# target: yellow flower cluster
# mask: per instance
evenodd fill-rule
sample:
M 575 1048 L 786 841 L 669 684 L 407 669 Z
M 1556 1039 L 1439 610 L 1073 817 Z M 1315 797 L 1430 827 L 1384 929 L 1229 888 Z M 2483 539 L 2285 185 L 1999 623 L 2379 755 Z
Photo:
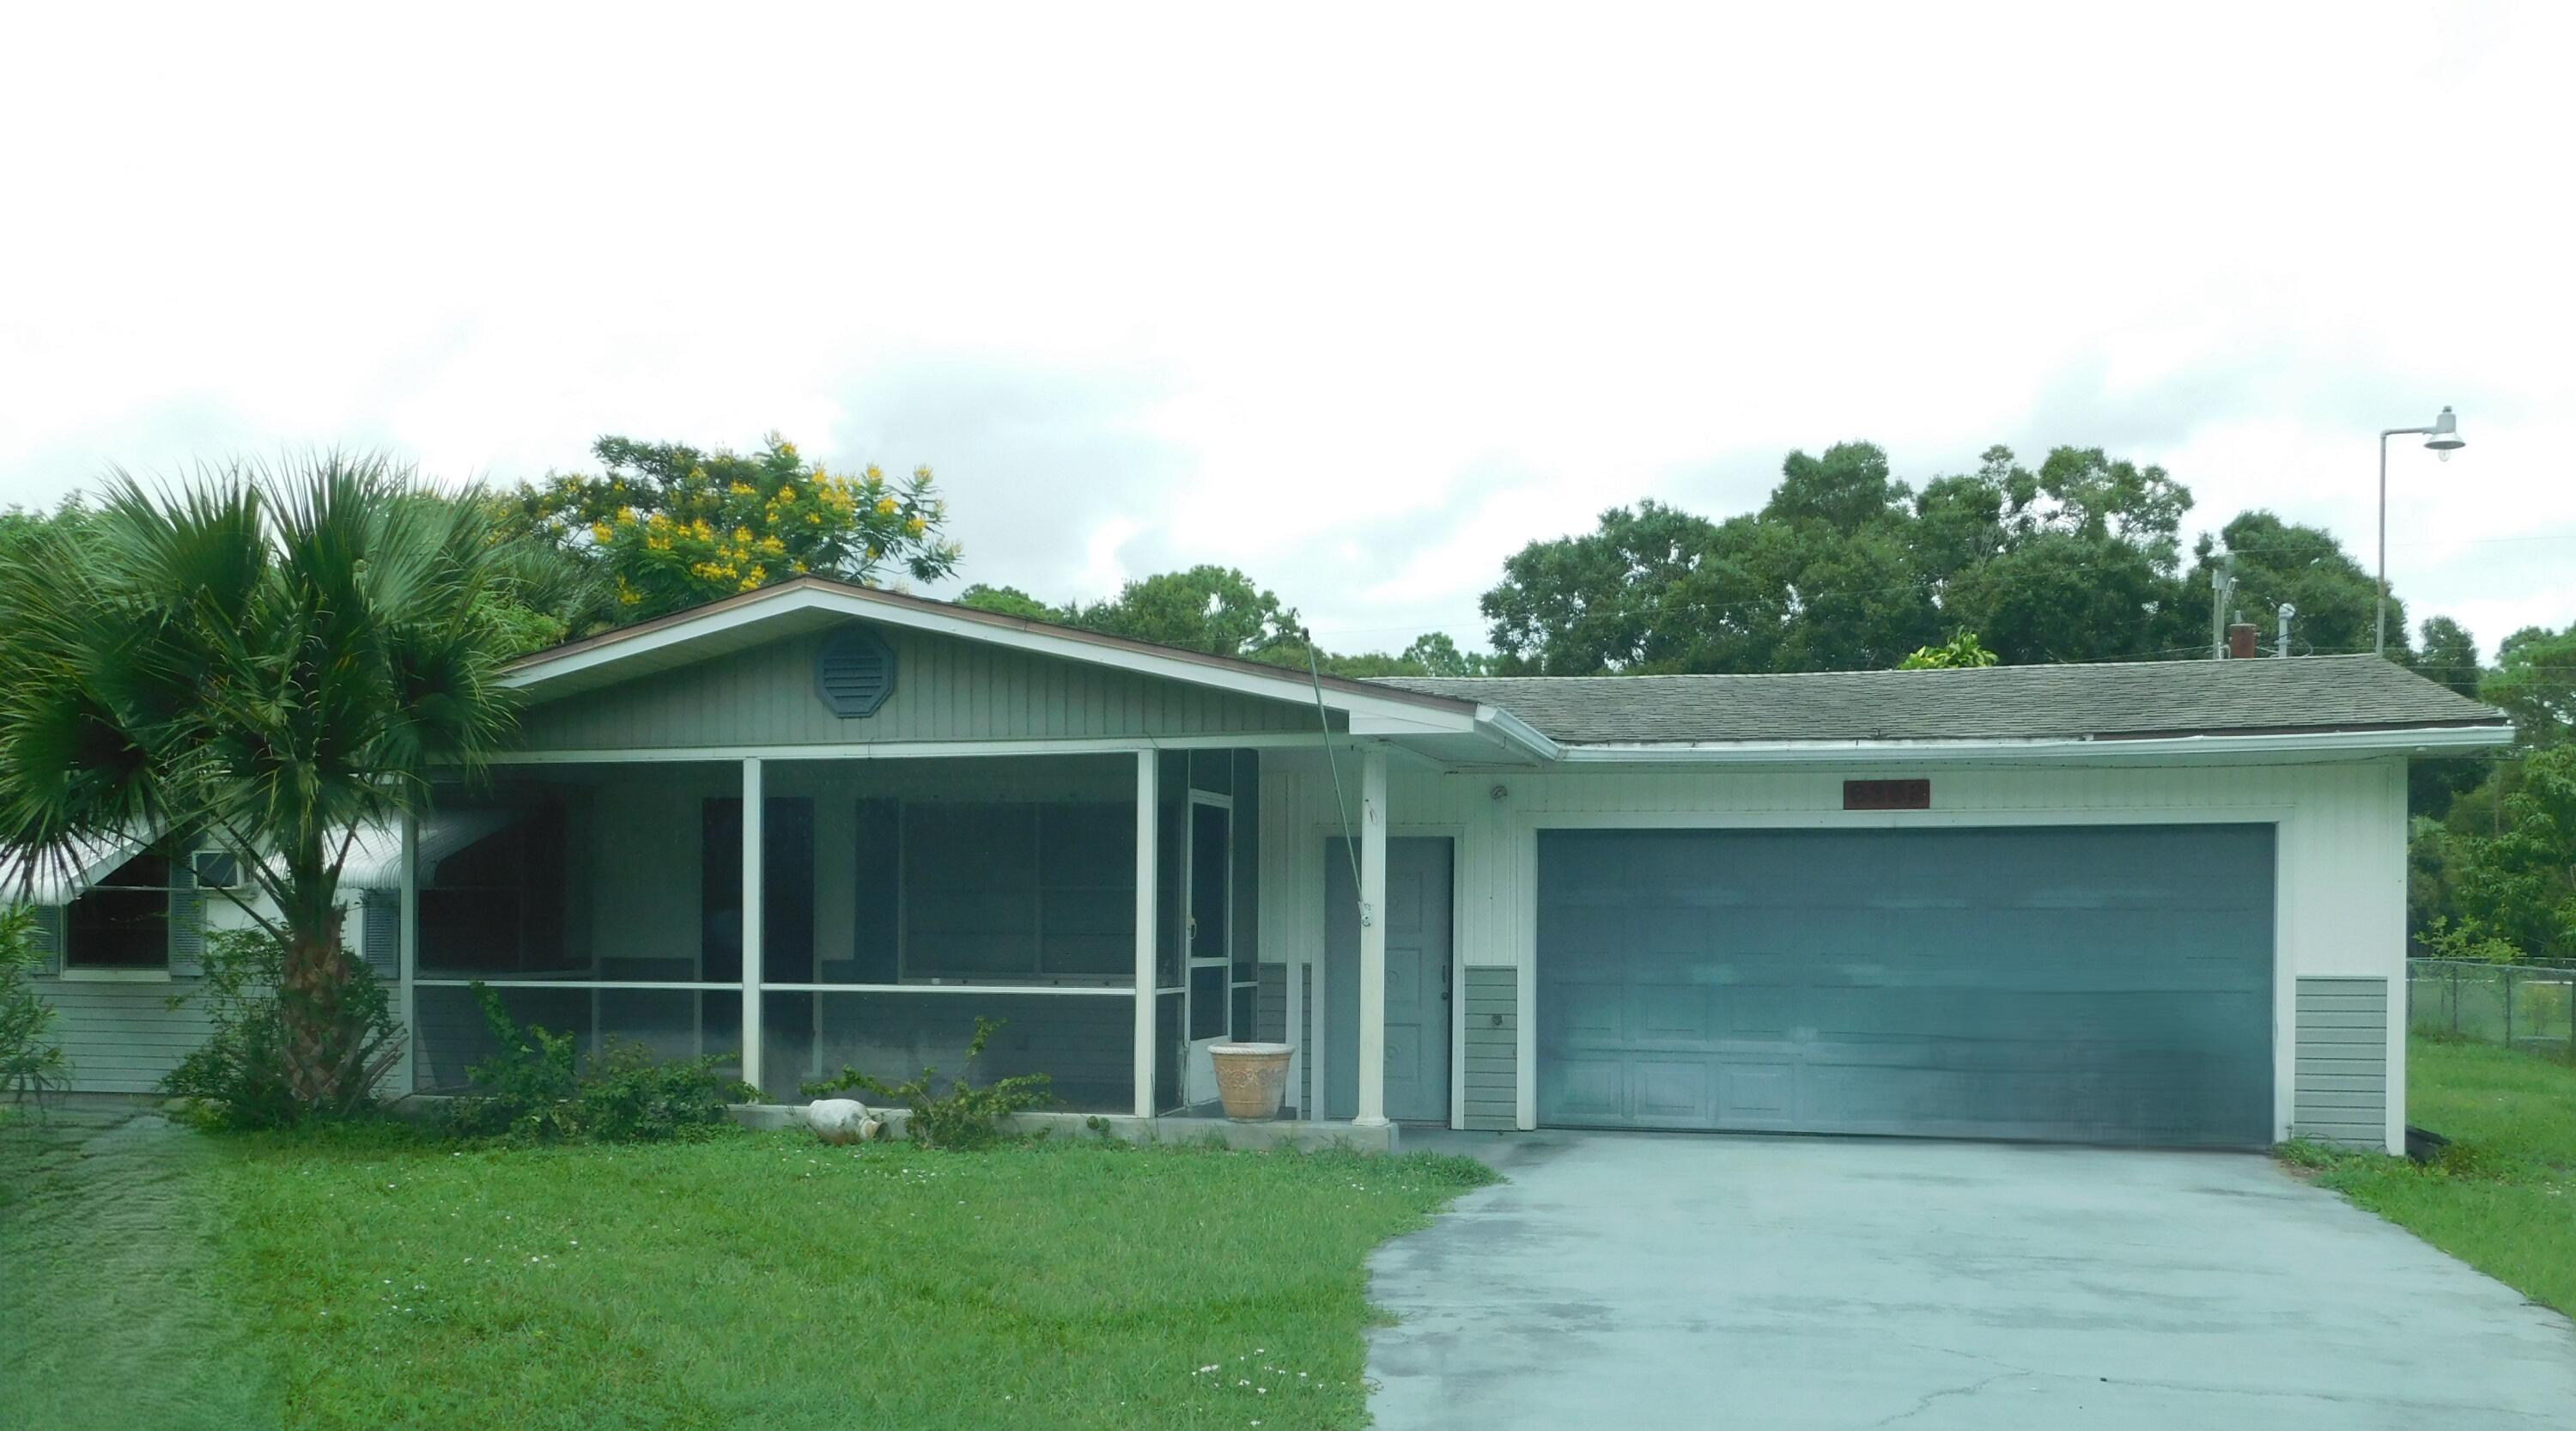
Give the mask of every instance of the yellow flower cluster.
M 843 572 L 915 550 L 939 560 L 950 550 L 930 537 L 944 515 L 925 468 L 895 483 L 877 465 L 844 474 L 817 463 L 805 466 L 792 444 L 773 438 L 764 451 L 748 457 L 725 454 L 676 473 L 666 468 L 650 488 L 612 479 L 556 477 L 534 505 L 561 535 L 587 534 L 604 552 L 618 554 L 616 598 L 622 605 L 662 607 L 674 601 L 757 588 L 774 579 L 818 570 Z M 653 510 L 640 513 L 633 504 L 643 490 L 657 492 Z

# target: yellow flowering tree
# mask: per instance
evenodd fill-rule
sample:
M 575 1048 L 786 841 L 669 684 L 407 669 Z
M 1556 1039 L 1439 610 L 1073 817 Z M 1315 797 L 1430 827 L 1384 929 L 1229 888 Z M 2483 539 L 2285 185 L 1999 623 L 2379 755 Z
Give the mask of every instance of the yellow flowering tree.
M 927 466 L 897 480 L 874 466 L 844 474 L 803 458 L 794 444 L 773 433 L 757 451 L 745 454 L 603 436 L 593 447 L 598 474 L 550 474 L 543 482 L 523 485 L 511 502 L 517 522 L 569 552 L 604 564 L 615 606 L 598 614 L 603 625 L 642 620 L 808 573 L 873 585 L 891 570 L 927 582 L 953 572 L 960 550 L 944 533 L 945 507 Z

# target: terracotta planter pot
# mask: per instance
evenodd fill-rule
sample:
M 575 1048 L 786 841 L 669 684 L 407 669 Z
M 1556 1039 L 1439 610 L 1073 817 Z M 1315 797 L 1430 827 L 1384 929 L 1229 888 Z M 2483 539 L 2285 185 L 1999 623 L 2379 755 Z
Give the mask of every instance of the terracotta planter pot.
M 1282 1104 L 1293 1047 L 1285 1043 L 1221 1042 L 1209 1046 L 1225 1116 L 1235 1121 L 1266 1121 L 1277 1116 Z

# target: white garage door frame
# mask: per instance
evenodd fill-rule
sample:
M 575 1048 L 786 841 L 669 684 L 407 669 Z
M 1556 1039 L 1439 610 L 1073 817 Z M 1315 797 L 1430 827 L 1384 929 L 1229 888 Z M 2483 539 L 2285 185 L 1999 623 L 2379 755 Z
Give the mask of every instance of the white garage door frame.
M 2157 806 L 2006 810 L 1876 812 L 1831 810 L 1800 812 L 1538 812 L 1516 820 L 1519 923 L 1519 1045 L 1517 1063 L 1519 1127 L 1536 1127 L 1538 998 L 1537 946 L 1539 834 L 1548 830 L 1635 830 L 1680 829 L 1770 830 L 2121 826 L 2164 824 L 2257 824 L 2273 826 L 2275 846 L 2273 904 L 2273 1138 L 2288 1137 L 2294 1095 L 2296 992 L 2289 923 L 2294 910 L 2285 836 L 2296 809 L 2290 806 Z M 2392 1033 L 2389 1078 L 2403 1079 L 2402 1041 Z

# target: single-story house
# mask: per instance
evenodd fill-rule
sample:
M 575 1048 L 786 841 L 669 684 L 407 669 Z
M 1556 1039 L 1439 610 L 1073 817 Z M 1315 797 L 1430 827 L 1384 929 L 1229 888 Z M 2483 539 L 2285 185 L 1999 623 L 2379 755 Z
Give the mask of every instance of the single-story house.
M 2403 1140 L 2406 762 L 2505 743 L 2504 717 L 2374 656 L 1779 675 L 1348 680 L 1128 640 L 808 577 L 530 656 L 508 676 L 525 700 L 521 742 L 479 788 L 455 787 L 405 830 L 367 831 L 349 869 L 353 940 L 398 991 L 417 1089 L 454 1088 L 488 1048 L 469 985 L 491 984 L 522 1020 L 678 1053 L 739 1051 L 742 1076 L 778 1100 L 847 1065 L 892 1078 L 957 1063 L 978 1019 L 1000 1019 L 982 1073 L 1047 1072 L 1067 1109 L 1155 1117 L 1212 1102 L 1211 1042 L 1249 1036 L 1294 1043 L 1290 1102 L 1299 1118 L 1510 1130 L 1549 1126 L 1916 1135 L 2253 1148 L 2297 1134 L 2395 1150 Z M 46 896 L 57 969 L 44 980 L 84 1087 L 146 1089 L 202 1028 L 184 1004 L 211 870 L 164 853 L 116 850 Z

